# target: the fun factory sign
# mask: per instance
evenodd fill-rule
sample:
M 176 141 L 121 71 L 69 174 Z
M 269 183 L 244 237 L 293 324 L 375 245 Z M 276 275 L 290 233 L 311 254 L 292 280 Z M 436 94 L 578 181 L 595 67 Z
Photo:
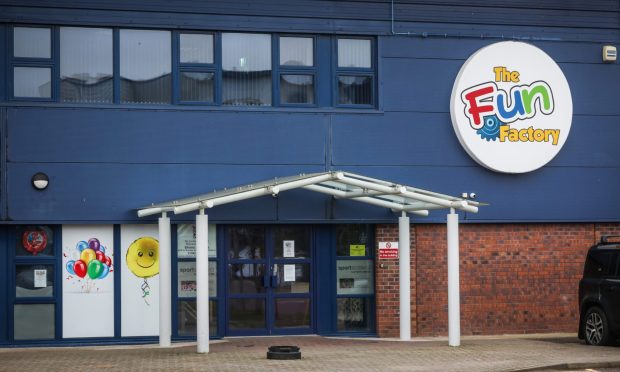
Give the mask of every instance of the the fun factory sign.
M 452 91 L 451 106 L 452 124 L 461 143 L 470 156 L 480 164 L 492 170 L 508 173 L 522 173 L 532 171 L 545 165 L 559 152 L 569 133 L 572 117 L 572 101 L 568 84 L 560 68 L 547 54 L 532 45 L 520 42 L 500 42 L 480 49 L 467 60 L 459 72 Z

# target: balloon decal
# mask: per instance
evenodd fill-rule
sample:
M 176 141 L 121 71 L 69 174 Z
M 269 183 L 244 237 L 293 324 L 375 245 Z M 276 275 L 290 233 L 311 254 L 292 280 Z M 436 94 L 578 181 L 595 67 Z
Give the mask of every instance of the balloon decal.
M 92 238 L 87 241 L 81 241 L 76 244 L 76 249 L 80 259 L 67 261 L 66 270 L 70 275 L 74 275 L 82 279 L 87 279 L 98 280 L 105 279 L 112 270 L 112 261 L 111 257 L 105 254 L 106 250 L 97 238 Z
M 128 248 L 126 256 L 126 262 L 129 269 L 137 277 L 145 279 L 141 286 L 142 293 L 142 297 L 147 305 L 150 306 L 147 298 L 150 294 L 150 288 L 147 279 L 158 274 L 159 272 L 159 256 L 158 258 L 159 244 L 157 239 L 150 237 L 142 237 L 135 240 Z

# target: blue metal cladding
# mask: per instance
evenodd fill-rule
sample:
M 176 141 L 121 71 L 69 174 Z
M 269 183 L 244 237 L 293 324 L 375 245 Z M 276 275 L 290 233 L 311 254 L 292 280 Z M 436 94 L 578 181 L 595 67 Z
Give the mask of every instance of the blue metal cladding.
M 189 12 L 171 9 L 181 5 L 167 2 L 50 2 L 32 1 L 0 1 L 0 21 L 60 24 L 123 26 L 132 22 L 133 27 L 200 29 L 275 32 L 309 33 L 317 37 L 317 107 L 253 109 L 171 105 L 142 107 L 116 104 L 104 106 L 6 102 L 0 105 L 1 154 L 0 215 L 4 223 L 46 222 L 137 222 L 134 207 L 281 176 L 341 169 L 450 194 L 475 191 L 481 200 L 492 204 L 464 217 L 468 221 L 493 222 L 620 221 L 620 198 L 616 195 L 620 179 L 619 119 L 620 65 L 601 62 L 601 41 L 620 40 L 619 2 L 604 0 L 589 2 L 537 1 L 477 1 L 454 8 L 449 1 L 396 3 L 397 32 L 428 32 L 429 37 L 390 35 L 389 2 L 353 1 L 296 1 L 286 4 L 264 0 L 240 7 L 238 2 L 182 2 L 195 7 Z M 453 81 L 465 60 L 475 51 L 498 40 L 502 36 L 530 41 L 550 55 L 561 67 L 571 87 L 574 110 L 571 132 L 560 154 L 543 168 L 527 174 L 513 175 L 496 173 L 479 166 L 464 152 L 453 131 L 448 109 Z M 396 221 L 396 216 L 387 210 L 346 200 L 334 200 L 302 189 L 220 207 L 208 212 L 213 222 L 259 222 Z M 331 39 L 324 33 L 377 35 L 377 107 L 373 109 L 341 109 L 332 107 L 335 77 L 330 58 Z M 37 193 L 30 184 L 30 177 L 40 170 L 50 175 L 49 189 Z M 429 218 L 415 218 L 420 222 L 445 222 L 445 212 L 433 212 Z M 7 42 L 8 27 L 0 26 L 0 47 Z M 3 92 L 7 92 L 6 68 L 0 72 Z M 246 15 L 225 15 L 233 5 Z M 191 220 L 190 214 L 173 217 L 178 221 Z M 0 65 L 9 61 L 4 47 Z M 506 17 L 503 11 L 520 17 Z

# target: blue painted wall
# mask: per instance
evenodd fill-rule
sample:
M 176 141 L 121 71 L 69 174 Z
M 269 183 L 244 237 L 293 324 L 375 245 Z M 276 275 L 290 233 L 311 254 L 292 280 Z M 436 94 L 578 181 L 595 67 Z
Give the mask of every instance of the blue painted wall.
M 396 2 L 396 31 L 417 34 L 408 36 L 390 36 L 390 1 L 257 1 L 241 8 L 235 1 L 193 2 L 152 2 L 0 1 L 0 22 L 121 26 L 142 26 L 151 28 L 274 31 L 378 35 L 378 106 L 376 110 L 303 109 L 239 109 L 171 106 L 145 107 L 115 105 L 97 106 L 3 102 L 0 106 L 0 147 L 3 151 L 0 193 L 3 223 L 44 222 L 136 222 L 135 207 L 280 176 L 341 169 L 446 193 L 477 192 L 480 200 L 492 203 L 476 215 L 466 214 L 467 221 L 501 222 L 506 221 L 620 221 L 620 147 L 617 142 L 620 137 L 620 63 L 602 64 L 601 49 L 604 42 L 620 44 L 620 4 L 616 1 L 476 1 L 457 6 L 448 1 L 418 1 Z M 560 154 L 544 168 L 525 175 L 496 174 L 476 164 L 460 146 L 450 123 L 449 100 L 454 79 L 463 62 L 476 50 L 503 37 L 529 40 L 549 54 L 562 68 L 572 89 L 574 112 L 572 131 Z M 385 210 L 299 190 L 283 193 L 277 198 L 263 198 L 217 208 L 209 212 L 212 221 L 353 221 L 358 220 L 395 221 L 395 215 Z M 30 185 L 30 177 L 39 170 L 52 176 L 49 189 L 37 193 Z M 445 221 L 444 211 L 418 221 Z M 1 69 L 0 80 L 6 93 L 6 69 Z M 1 46 L 6 44 L 4 27 L 0 27 Z M 7 48 L 3 48 L 0 66 L 7 61 Z

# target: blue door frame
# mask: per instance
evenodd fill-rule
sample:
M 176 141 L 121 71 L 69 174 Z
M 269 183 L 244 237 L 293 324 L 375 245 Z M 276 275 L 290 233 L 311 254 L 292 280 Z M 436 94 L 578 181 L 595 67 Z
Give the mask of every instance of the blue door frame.
M 275 258 L 275 243 L 274 230 L 287 225 L 266 225 L 260 226 L 264 231 L 264 257 L 248 259 L 230 258 L 229 253 L 230 244 L 228 230 L 235 225 L 224 227 L 224 268 L 219 278 L 224 284 L 225 289 L 224 304 L 225 311 L 222 318 L 225 323 L 225 335 L 229 336 L 250 335 L 273 335 L 296 334 L 307 334 L 316 333 L 315 318 L 316 299 L 314 288 L 315 288 L 314 239 L 312 226 L 304 225 L 297 225 L 308 229 L 310 258 Z M 309 316 L 309 327 L 279 328 L 275 325 L 276 305 L 277 299 L 309 299 L 310 303 Z M 231 300 L 253 300 L 264 301 L 265 327 L 257 328 L 247 328 L 231 329 L 230 320 Z M 276 289 L 279 284 L 278 275 L 274 275 L 274 267 L 279 271 L 279 266 L 287 264 L 304 264 L 309 265 L 309 288 L 307 293 L 277 293 Z M 231 293 L 229 277 L 235 274 L 232 270 L 242 270 L 250 268 L 262 267 L 258 284 L 262 292 L 249 294 L 237 293 Z

